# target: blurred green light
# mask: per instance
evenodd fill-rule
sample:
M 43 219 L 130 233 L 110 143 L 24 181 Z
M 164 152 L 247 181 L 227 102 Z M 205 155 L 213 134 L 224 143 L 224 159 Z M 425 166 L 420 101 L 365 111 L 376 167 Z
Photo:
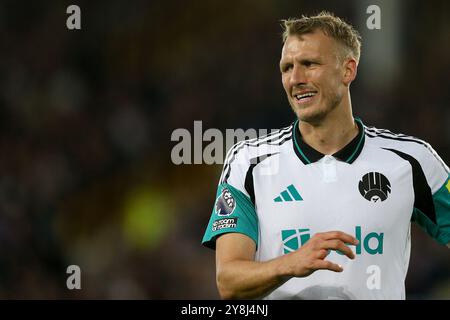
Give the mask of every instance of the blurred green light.
M 131 245 L 139 249 L 148 249 L 157 247 L 168 231 L 171 223 L 173 211 L 167 197 L 159 191 L 155 191 L 150 189 L 140 189 L 131 193 L 125 201 L 124 206 L 124 219 L 123 228 L 125 240 Z

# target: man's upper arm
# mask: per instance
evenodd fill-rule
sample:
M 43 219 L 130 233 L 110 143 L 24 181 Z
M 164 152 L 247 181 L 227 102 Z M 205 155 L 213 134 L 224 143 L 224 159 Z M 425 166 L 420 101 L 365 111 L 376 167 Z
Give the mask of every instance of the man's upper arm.
M 248 260 L 253 261 L 255 256 L 256 249 L 256 245 L 254 241 L 249 237 L 243 234 L 237 233 L 227 233 L 218 238 L 216 242 L 216 264 L 219 271 L 221 265 L 224 263 L 235 260 Z

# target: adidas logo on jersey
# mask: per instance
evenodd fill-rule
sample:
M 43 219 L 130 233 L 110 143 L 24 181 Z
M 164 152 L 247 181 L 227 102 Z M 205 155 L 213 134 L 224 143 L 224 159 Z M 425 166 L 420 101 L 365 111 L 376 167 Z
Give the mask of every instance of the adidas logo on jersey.
M 288 186 L 287 189 L 281 192 L 280 196 L 279 196 L 274 199 L 274 202 L 278 202 L 289 201 L 287 202 L 296 201 L 303 201 L 303 198 L 302 198 L 297 190 L 294 185 L 293 186 L 292 184 Z

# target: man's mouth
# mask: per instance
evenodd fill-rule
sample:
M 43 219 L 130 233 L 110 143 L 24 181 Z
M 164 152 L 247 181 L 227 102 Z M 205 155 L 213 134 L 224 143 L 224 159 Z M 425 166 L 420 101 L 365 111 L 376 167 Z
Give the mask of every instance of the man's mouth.
M 311 91 L 307 92 L 294 94 L 294 98 L 300 103 L 302 104 L 308 102 L 312 100 L 313 98 L 317 93 L 316 91 Z

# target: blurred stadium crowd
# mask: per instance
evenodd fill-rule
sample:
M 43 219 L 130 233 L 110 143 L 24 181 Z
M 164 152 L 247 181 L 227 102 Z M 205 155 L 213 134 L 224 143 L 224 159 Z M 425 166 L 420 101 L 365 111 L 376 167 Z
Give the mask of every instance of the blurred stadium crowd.
M 178 128 L 193 130 L 193 120 L 203 120 L 203 128 L 278 128 L 293 122 L 293 115 L 284 97 L 278 67 L 281 45 L 279 19 L 330 9 L 363 30 L 366 13 L 352 1 L 255 1 L 139 1 L 77 1 L 82 13 L 82 30 L 69 32 L 66 27 L 68 1 L 1 1 L 0 6 L 0 125 L 0 298 L 47 299 L 216 299 L 214 252 L 200 246 L 200 242 L 211 211 L 222 165 L 173 165 L 170 158 L 172 131 Z M 450 4 L 444 1 L 426 2 L 400 1 L 403 17 L 400 48 L 401 68 L 395 81 L 383 80 L 391 85 L 371 85 L 370 74 L 364 74 L 365 44 L 363 39 L 361 69 L 352 90 L 354 112 L 367 124 L 420 137 L 432 144 L 446 163 L 450 164 L 450 40 Z M 450 253 L 414 226 L 411 259 L 407 282 L 408 298 L 450 298 Z M 73 263 L 82 269 L 82 290 L 69 291 L 66 287 L 66 267 Z

